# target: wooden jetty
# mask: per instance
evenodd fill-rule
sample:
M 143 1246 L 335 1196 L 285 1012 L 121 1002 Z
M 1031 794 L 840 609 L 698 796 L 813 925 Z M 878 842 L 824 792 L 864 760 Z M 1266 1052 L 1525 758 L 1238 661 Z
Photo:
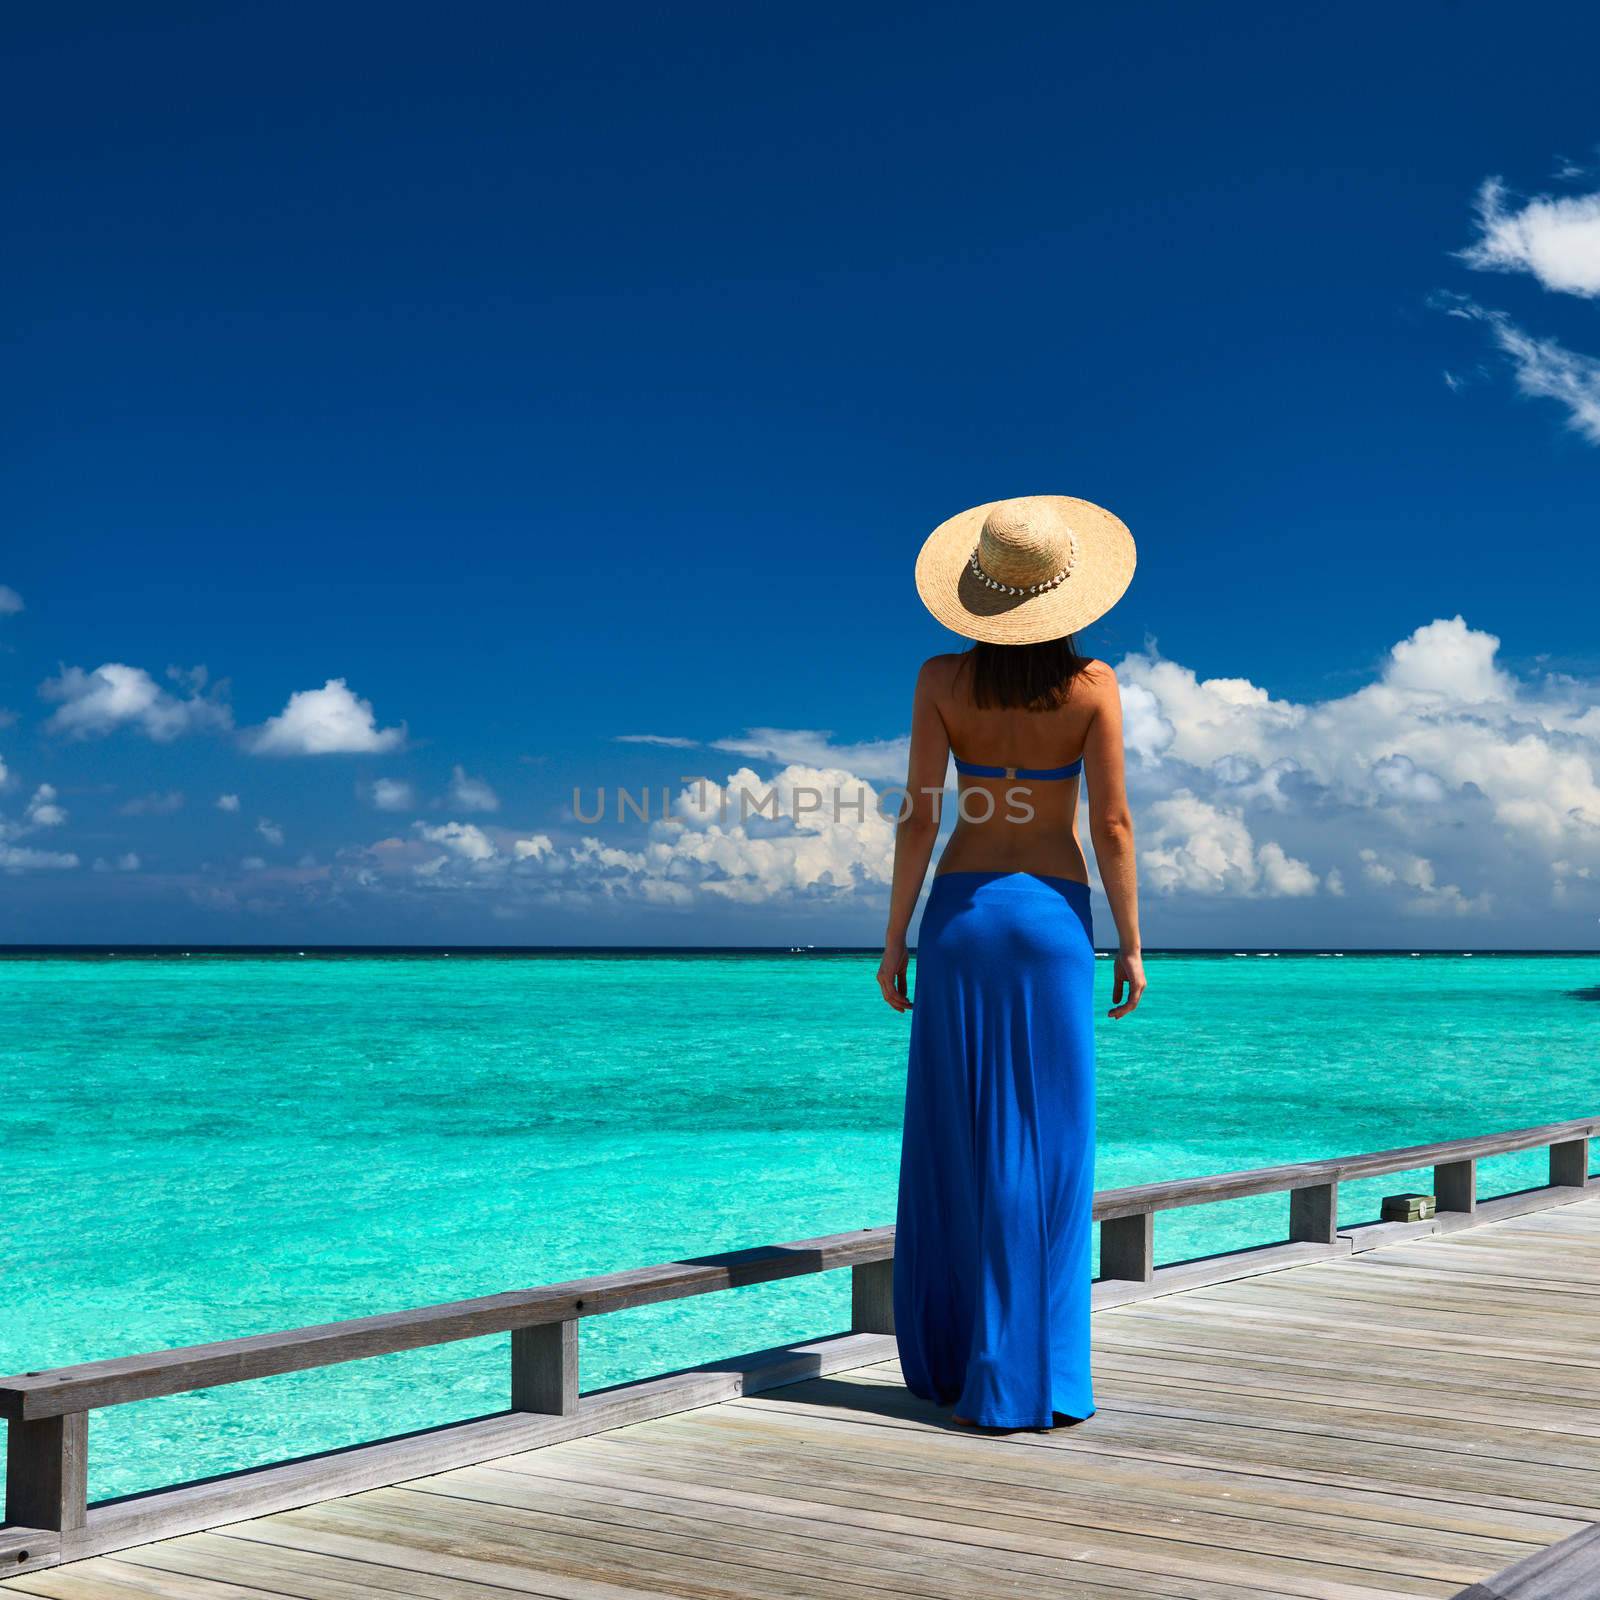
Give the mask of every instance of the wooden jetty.
M 1073 1429 L 1003 1434 L 963 1430 L 901 1387 L 892 1334 L 892 1229 L 871 1229 L 381 1316 L 0 1379 L 0 1414 L 8 1418 L 7 1523 L 0 1531 L 0 1588 L 65 1600 L 331 1600 L 702 1597 L 724 1600 L 989 1600 L 994 1597 L 1370 1600 L 1407 1595 L 1487 1600 L 1598 1600 L 1600 1579 L 1600 1184 L 1588 1171 L 1595 1121 L 1099 1193 L 1103 1275 L 1094 1288 L 1098 1415 Z M 510 1332 L 509 1411 L 455 1425 L 115 1501 L 86 1505 L 87 1414 L 101 1407 L 478 1336 Z M 585 1395 L 577 1377 L 580 1322 L 616 1309 L 844 1267 L 853 1274 L 851 1331 Z M 1156 1268 L 1153 1219 L 1173 1208 L 1270 1193 L 1289 1194 L 1287 1240 Z M 1340 1225 L 1339 1183 L 1432 1167 L 1438 1214 L 1423 1221 Z M 1476 1195 L 1479 1158 L 1548 1146 L 1549 1184 L 1489 1200 Z

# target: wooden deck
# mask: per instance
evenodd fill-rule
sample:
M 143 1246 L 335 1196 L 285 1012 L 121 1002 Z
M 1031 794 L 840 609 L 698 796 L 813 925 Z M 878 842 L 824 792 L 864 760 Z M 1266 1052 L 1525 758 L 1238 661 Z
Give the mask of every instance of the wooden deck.
M 1104 1309 L 1094 1316 L 1099 1414 L 1079 1428 L 1040 1434 L 975 1435 L 904 1392 L 892 1359 L 418 1479 L 14 1577 L 3 1589 L 64 1600 L 262 1600 L 265 1595 L 320 1600 L 509 1600 L 516 1595 L 608 1600 L 661 1596 L 765 1600 L 1027 1597 L 1372 1600 L 1393 1596 L 1600 1597 L 1600 1351 L 1600 1199 L 1589 1198 L 1430 1237 L 1418 1237 Z M 1559 1544 L 1561 1556 L 1541 1578 L 1539 1553 Z

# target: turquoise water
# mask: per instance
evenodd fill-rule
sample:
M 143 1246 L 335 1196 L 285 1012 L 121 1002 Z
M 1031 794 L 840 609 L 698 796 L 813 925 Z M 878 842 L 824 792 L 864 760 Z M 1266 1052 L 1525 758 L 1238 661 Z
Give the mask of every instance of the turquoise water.
M 892 1221 L 907 1022 L 878 1000 L 870 956 L 23 959 L 0 961 L 0 1371 L 23 1370 L 332 1320 L 730 1248 Z M 1600 957 L 1150 957 L 1148 1002 L 1134 1019 L 1100 1025 L 1100 1186 L 1408 1144 L 1595 1113 L 1600 1106 Z M 507 1346 L 502 1337 L 102 1411 L 91 1419 L 92 1495 L 103 1497 L 504 1408 Z M 597 1318 L 582 1325 L 585 1388 L 844 1327 L 849 1284 L 836 1274 Z M 1165 1260 L 1282 1236 L 1286 1203 L 1276 1197 L 1170 1214 L 1158 1223 L 1158 1254 Z M 1543 1181 L 1539 1155 L 1483 1163 L 1485 1192 Z M 1371 1215 L 1379 1194 L 1410 1186 L 1393 1177 L 1343 1191 L 1345 1216 Z

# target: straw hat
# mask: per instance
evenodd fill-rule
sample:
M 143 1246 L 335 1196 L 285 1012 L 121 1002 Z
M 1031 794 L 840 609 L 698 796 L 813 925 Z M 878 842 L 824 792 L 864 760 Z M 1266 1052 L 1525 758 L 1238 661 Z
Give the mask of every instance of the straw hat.
M 1129 530 L 1116 516 L 1091 502 L 1067 496 L 1043 495 L 1006 499 L 980 505 L 948 519 L 928 536 L 917 559 L 915 577 L 920 598 L 936 618 L 957 633 L 976 640 L 1004 644 L 1036 643 L 1076 632 L 1109 610 L 1127 590 L 1136 563 L 1135 545 Z

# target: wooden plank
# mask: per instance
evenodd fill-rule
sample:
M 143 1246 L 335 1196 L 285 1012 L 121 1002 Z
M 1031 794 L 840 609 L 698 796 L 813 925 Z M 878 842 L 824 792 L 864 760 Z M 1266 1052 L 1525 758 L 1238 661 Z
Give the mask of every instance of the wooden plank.
M 1534 1462 L 1495 1461 L 1492 1477 L 1482 1461 L 1467 1452 L 1445 1452 L 1378 1441 L 1164 1413 L 1154 1408 L 1124 1407 L 1106 1399 L 1092 1426 L 1030 1436 L 1036 1448 L 1094 1455 L 1136 1455 L 1198 1466 L 1213 1472 L 1287 1473 L 1303 1480 L 1389 1488 L 1459 1503 L 1512 1506 L 1578 1521 L 1600 1518 L 1600 1475 Z M 733 1412 L 753 1411 L 761 1426 L 801 1432 L 818 1426 L 896 1428 L 912 1433 L 950 1432 L 947 1419 L 909 1396 L 876 1399 L 870 1416 L 806 1382 L 765 1398 L 729 1402 L 708 1425 Z
M 1600 1120 L 1589 1119 L 1352 1156 L 1172 1180 L 1102 1192 L 1095 1197 L 1094 1215 L 1097 1220 L 1289 1190 L 1319 1183 L 1340 1182 L 1535 1148 L 1591 1136 L 1600 1130 Z
M 6 1507 L 9 1520 L 27 1527 L 67 1533 L 83 1528 L 87 1513 L 88 1416 L 81 1411 L 32 1421 L 12 1422 L 9 1426 L 6 1468 Z
M 575 1416 L 579 1403 L 579 1323 L 570 1319 L 561 1322 L 514 1329 L 511 1338 L 511 1410 L 518 1412 L 545 1413 L 560 1416 Z
M 1566 1186 L 1585 1187 L 1589 1177 L 1590 1141 L 1587 1136 L 1552 1143 L 1549 1148 L 1549 1183 L 1553 1186 Z
M 495 1567 L 508 1587 L 528 1587 L 530 1577 L 553 1570 L 609 1582 L 661 1588 L 673 1593 L 739 1596 L 743 1600 L 817 1600 L 823 1596 L 898 1594 L 946 1600 L 977 1600 L 986 1592 L 951 1564 L 936 1573 L 862 1570 L 827 1547 L 808 1549 L 802 1559 L 792 1550 L 735 1544 L 707 1533 L 670 1533 L 635 1525 L 620 1526 L 529 1513 L 507 1517 L 494 1508 L 457 1500 L 433 1509 L 424 1504 L 433 1497 L 387 1490 L 353 1501 L 331 1503 L 286 1514 L 279 1522 L 285 1534 L 320 1533 L 400 1546 L 414 1570 L 449 1571 L 486 1579 Z M 988 1594 L 1025 1600 L 1029 1591 L 1020 1578 L 1002 1572 L 988 1575 Z
M 378 1483 L 428 1480 L 234 1528 L 231 1534 L 270 1547 L 248 1588 L 314 1600 L 354 1600 L 364 1588 L 454 1600 L 453 1584 L 590 1600 L 606 1591 L 765 1600 L 879 1594 L 962 1600 L 1055 1593 L 1131 1600 L 1137 1595 L 1375 1600 L 1402 1594 L 1446 1596 L 1600 1516 L 1600 1205 L 1589 1203 L 1485 1222 L 1471 1229 L 1357 1255 L 1332 1214 L 1312 1219 L 1334 1235 L 1150 1270 L 1149 1282 L 1102 1280 L 1094 1298 L 1158 1296 L 1096 1317 L 1101 1414 L 1084 1427 L 1000 1438 L 970 1434 L 896 1386 L 893 1366 L 824 1377 L 893 1356 L 892 1336 L 861 1331 L 580 1397 L 560 1325 L 539 1323 L 520 1352 L 543 1351 L 543 1395 L 576 1410 L 521 1411 L 90 1509 L 86 1524 L 38 1560 L 77 1556 L 235 1519 L 271 1504 L 301 1506 Z M 65 1600 L 97 1600 L 96 1584 L 225 1584 L 220 1550 L 192 1557 L 169 1543 L 112 1563 L 28 1572 Z M 885 1254 L 863 1261 L 857 1320 L 892 1302 L 892 1262 Z M 286 1568 L 292 1545 L 300 1562 L 337 1561 L 406 1573 L 405 1585 L 367 1573 Z
M 1044 1474 L 1027 1487 L 941 1473 L 934 1452 L 919 1471 L 893 1462 L 846 1462 L 823 1450 L 756 1453 L 744 1450 L 724 1461 L 715 1447 L 666 1449 L 640 1441 L 609 1441 L 541 1463 L 527 1458 L 518 1472 L 485 1467 L 413 1484 L 411 1490 L 543 1506 L 587 1503 L 595 1517 L 617 1519 L 654 1511 L 706 1515 L 756 1530 L 774 1526 L 841 1544 L 900 1547 L 908 1540 L 925 1550 L 946 1543 L 971 1546 L 999 1565 L 1034 1571 L 1030 1557 L 1058 1555 L 1076 1548 L 1084 1532 L 1148 1535 L 1216 1549 L 1458 1582 L 1501 1552 L 1527 1553 L 1529 1546 L 1481 1539 L 1469 1550 L 1441 1535 L 1374 1521 L 1290 1519 L 1241 1515 L 1248 1505 L 1198 1507 L 1181 1494 L 1129 1496 L 1105 1485 Z
M 1338 1236 L 1338 1185 L 1332 1182 L 1295 1188 L 1290 1193 L 1290 1239 L 1294 1241 L 1333 1244 Z
M 1354 1252 L 1383 1247 L 1555 1209 L 1589 1198 L 1596 1190 L 1593 1182 L 1586 1186 L 1546 1186 L 1478 1200 L 1474 1210 L 1467 1212 L 1442 1210 L 1433 1217 L 1416 1223 L 1376 1222 L 1351 1225 L 1341 1229 L 1340 1236 L 1349 1240 Z
M 61 1559 L 61 1537 L 59 1531 L 42 1529 L 18 1523 L 8 1523 L 0 1527 L 0 1577 L 7 1573 L 45 1568 L 58 1564 Z
M 221 1576 L 269 1593 L 280 1592 L 307 1600 L 378 1600 L 378 1596 L 409 1595 L 422 1600 L 507 1600 L 511 1592 L 502 1584 L 491 1585 L 463 1577 L 411 1571 L 406 1565 L 403 1545 L 382 1553 L 381 1559 L 359 1559 L 318 1549 L 304 1549 L 251 1537 L 260 1523 L 243 1523 L 225 1533 L 201 1533 L 127 1552 L 116 1560 L 151 1570 L 154 1574 L 183 1573 L 199 1577 Z M 530 1575 L 518 1593 L 555 1597 L 559 1600 L 645 1600 L 666 1591 L 621 1586 L 551 1573 Z
M 809 1240 L 711 1255 L 552 1285 L 334 1323 L 0 1378 L 0 1416 L 16 1419 L 40 1418 L 472 1338 L 752 1284 L 892 1258 L 893 1228 L 871 1228 Z M 1480 1156 L 1586 1140 L 1600 1125 L 1592 1119 L 1355 1156 L 1183 1179 L 1102 1192 L 1094 1197 L 1093 1216 L 1102 1223 L 1174 1207 L 1324 1185 L 1432 1164 L 1439 1171 L 1460 1167 Z
M 396 1489 L 286 1514 L 293 1524 L 334 1530 L 355 1525 L 413 1548 L 446 1538 L 458 1547 L 468 1537 L 480 1547 L 578 1554 L 603 1551 L 608 1573 L 639 1569 L 646 1577 L 680 1575 L 686 1563 L 720 1564 L 737 1572 L 752 1593 L 783 1592 L 791 1574 L 803 1570 L 809 1579 L 833 1583 L 839 1593 L 858 1583 L 915 1596 L 969 1596 L 974 1600 L 1004 1595 L 1036 1600 L 1039 1577 L 968 1558 L 950 1545 L 893 1552 L 880 1550 L 869 1567 L 858 1548 L 845 1552 L 812 1539 L 793 1541 L 770 1535 L 760 1543 L 740 1543 L 724 1522 L 699 1529 L 647 1526 L 644 1518 L 605 1523 L 454 1500 L 433 1511 L 418 1504 L 433 1497 Z M 1448 1600 L 1460 1583 L 1385 1573 L 1382 1589 L 1349 1570 L 1329 1570 L 1321 1563 L 1260 1557 L 1246 1552 L 1205 1551 L 1179 1539 L 1080 1530 L 1074 1542 L 1075 1562 L 1057 1561 L 1055 1575 L 1065 1578 L 1078 1561 L 1175 1578 L 1205 1578 L 1241 1585 L 1269 1581 L 1278 1600 L 1372 1600 L 1375 1594 L 1438 1596 Z
M 771 1386 L 855 1366 L 894 1353 L 892 1336 L 846 1334 L 706 1364 L 683 1372 L 591 1392 L 581 1398 L 572 1416 L 511 1412 L 152 1493 L 93 1505 L 83 1528 L 65 1536 L 58 1550 L 43 1549 L 11 1570 L 29 1570 L 61 1560 L 75 1560 L 384 1485 L 755 1392 Z
M 1099 1311 L 1132 1302 L 1184 1293 L 1197 1288 L 1275 1272 L 1333 1258 L 1347 1252 L 1342 1240 L 1331 1246 L 1308 1243 L 1287 1243 L 1257 1247 L 1156 1267 L 1148 1280 L 1103 1277 L 1092 1284 L 1092 1306 Z
M 1494 1576 L 1463 1591 L 1455 1600 L 1594 1600 L 1600 1593 L 1600 1526 L 1592 1526 L 1559 1544 L 1530 1556 Z
M 811 1452 L 827 1461 L 831 1472 L 847 1467 L 874 1474 L 878 1495 L 981 1506 L 983 1485 L 1006 1498 L 1014 1514 L 1052 1518 L 1063 1501 L 1100 1488 L 1134 1501 L 1151 1500 L 1317 1526 L 1388 1524 L 1417 1530 L 1417 1538 L 1476 1550 L 1473 1540 L 1507 1541 L 1518 1546 L 1549 1544 L 1586 1524 L 1583 1515 L 1558 1516 L 1522 1507 L 1444 1498 L 1405 1485 L 1362 1481 L 1341 1482 L 1273 1464 L 1258 1470 L 1234 1458 L 1178 1459 L 1125 1448 L 1126 1431 L 1119 1422 L 1094 1441 L 1061 1450 L 1009 1440 L 998 1450 L 992 1440 L 944 1437 L 931 1459 L 925 1433 L 914 1429 L 872 1426 L 861 1430 L 838 1418 L 812 1424 L 785 1413 L 772 1428 L 760 1414 L 719 1409 L 663 1420 L 628 1437 L 603 1434 L 583 1443 L 582 1451 L 594 1459 L 633 1440 L 656 1449 L 692 1448 L 719 1461 L 742 1481 L 765 1463 L 772 1477 L 795 1472 Z M 494 1464 L 496 1469 L 547 1472 L 549 1458 L 531 1453 Z
M 849 1266 L 893 1255 L 893 1228 L 877 1228 L 775 1246 L 717 1254 L 542 1287 L 317 1326 L 107 1360 L 0 1379 L 0 1414 L 12 1419 L 46 1417 L 434 1345 Z
M 1477 1209 L 1476 1184 L 1476 1160 L 1470 1157 L 1446 1160 L 1435 1164 L 1433 1182 L 1439 1212 L 1469 1214 Z
M 345 1563 L 370 1569 L 378 1560 L 403 1561 L 403 1551 L 391 1554 L 341 1535 L 303 1529 L 283 1530 L 269 1522 L 245 1523 L 222 1534 L 202 1534 L 243 1550 L 267 1550 L 317 1573 L 326 1569 L 322 1563 Z M 1141 1595 L 1172 1595 L 1183 1600 L 1262 1600 L 1258 1590 L 1203 1581 L 1180 1585 L 1145 1573 L 1134 1576 L 1082 1562 L 1075 1564 L 1072 1579 L 1094 1587 L 1084 1590 L 1064 1586 L 1047 1591 L 1057 1595 L 1108 1595 L 1114 1600 L 1134 1600 Z M 596 1579 L 586 1579 L 580 1600 L 628 1600 L 656 1594 L 706 1594 L 707 1589 L 653 1581 L 648 1589 L 636 1588 L 637 1578 L 625 1590 Z M 429 1600 L 456 1600 L 456 1588 L 447 1589 L 442 1598 L 432 1586 L 438 1582 L 468 1587 L 468 1579 L 446 1578 L 390 1566 L 384 1581 L 404 1594 L 423 1595 Z M 561 1582 L 574 1582 L 546 1570 L 539 1574 L 539 1587 L 553 1594 L 567 1594 Z M 482 1591 L 482 1600 L 504 1600 L 505 1588 Z M 480 1595 L 479 1584 L 469 1584 L 467 1595 Z M 301 1547 L 289 1547 L 285 1539 L 301 1540 Z M 950 1554 L 961 1557 L 958 1545 Z M 1102 1590 L 1103 1581 L 1115 1586 Z
M 1100 1270 L 1103 1279 L 1148 1284 L 1152 1283 L 1154 1268 L 1154 1215 L 1148 1211 L 1106 1220 L 1100 1224 Z
M 888 1260 L 859 1264 L 851 1269 L 851 1327 L 853 1331 L 884 1334 L 894 1334 L 894 1263 L 892 1257 Z
M 56 1600 L 270 1600 L 283 1600 L 294 1591 L 265 1590 L 231 1581 L 224 1575 L 197 1576 L 174 1571 L 151 1571 L 144 1567 L 111 1559 L 104 1559 L 88 1565 L 56 1570 L 12 1581 L 6 1589 Z M 357 1591 L 338 1600 L 382 1600 L 378 1591 Z

